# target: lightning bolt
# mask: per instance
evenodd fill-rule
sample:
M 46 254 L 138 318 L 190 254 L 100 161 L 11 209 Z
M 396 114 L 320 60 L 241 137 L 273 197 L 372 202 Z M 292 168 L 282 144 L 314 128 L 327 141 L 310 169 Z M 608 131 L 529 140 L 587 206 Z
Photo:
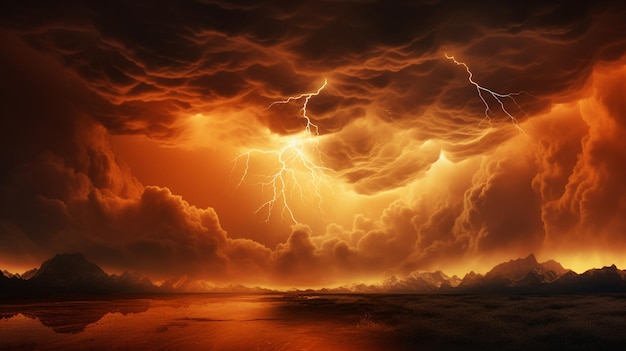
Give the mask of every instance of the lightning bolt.
M 463 66 L 468 74 L 468 81 L 476 88 L 478 95 L 485 107 L 485 116 L 483 120 L 487 119 L 491 125 L 493 113 L 485 96 L 486 95 L 490 96 L 499 104 L 501 111 L 505 113 L 518 131 L 527 136 L 526 132 L 520 127 L 517 118 L 512 115 L 505 106 L 505 100 L 510 100 L 516 105 L 519 110 L 523 111 L 521 107 L 514 97 L 523 94 L 529 94 L 524 91 L 504 94 L 493 91 L 482 86 L 473 80 L 473 74 L 466 63 L 458 61 L 456 58 L 445 53 L 444 55 L 448 60 L 452 60 L 456 65 Z
M 294 97 L 290 97 L 285 100 L 277 101 L 271 103 L 266 109 L 267 110 L 278 104 L 287 104 L 292 101 L 296 101 L 304 98 L 304 102 L 302 108 L 299 110 L 302 112 L 302 116 L 306 121 L 305 136 L 309 137 L 313 137 L 312 130 L 315 130 L 314 136 L 319 136 L 319 130 L 318 126 L 313 123 L 310 118 L 307 114 L 307 110 L 308 104 L 311 98 L 320 94 L 322 90 L 326 87 L 328 83 L 327 79 L 324 79 L 324 83 L 316 92 L 312 93 L 302 94 L 298 96 Z
M 304 129 L 300 134 L 287 138 L 282 147 L 276 150 L 253 149 L 238 155 L 235 159 L 235 166 L 240 159 L 245 159 L 244 171 L 235 189 L 240 187 L 246 180 L 250 171 L 250 160 L 255 155 L 265 155 L 274 158 L 278 166 L 273 173 L 258 176 L 265 180 L 259 184 L 263 187 L 270 187 L 272 191 L 272 196 L 258 207 L 254 213 L 259 213 L 265 209 L 267 213 L 265 221 L 269 221 L 276 205 L 282 204 L 281 216 L 286 216 L 294 223 L 298 223 L 289 199 L 298 195 L 303 201 L 305 197 L 305 185 L 311 186 L 321 212 L 322 198 L 321 191 L 324 185 L 328 186 L 328 174 L 332 169 L 318 165 L 315 160 L 306 152 L 309 146 L 316 148 L 321 158 L 321 151 L 317 148 L 318 144 L 319 128 L 310 118 L 307 111 L 310 100 L 321 93 L 328 83 L 326 78 L 323 84 L 314 92 L 290 97 L 286 99 L 273 102 L 265 109 L 267 110 L 278 104 L 288 104 L 295 101 L 303 100 L 300 112 L 301 116 L 306 122 Z M 297 173 L 303 171 L 308 178 L 307 184 L 300 180 Z

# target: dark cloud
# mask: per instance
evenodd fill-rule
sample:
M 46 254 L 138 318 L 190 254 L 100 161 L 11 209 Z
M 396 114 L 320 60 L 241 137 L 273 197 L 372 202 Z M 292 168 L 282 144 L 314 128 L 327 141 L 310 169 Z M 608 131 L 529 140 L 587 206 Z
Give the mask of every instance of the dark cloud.
M 566 246 L 581 242 L 608 248 L 615 245 L 619 247 L 621 240 L 616 241 L 618 235 L 626 229 L 621 213 L 624 209 L 624 196 L 626 189 L 624 185 L 625 133 L 621 99 L 612 100 L 624 92 L 624 68 L 607 73 L 596 73 L 594 77 L 595 96 L 578 104 L 573 115 L 561 127 L 565 130 L 570 130 L 560 138 L 544 142 L 547 156 L 552 162 L 544 162 L 551 165 L 537 177 L 551 176 L 552 182 L 545 181 L 537 182 L 543 186 L 548 195 L 543 214 L 548 232 L 554 241 Z M 573 149 L 578 151 L 575 159 L 563 151 L 559 152 L 565 142 L 580 143 Z M 571 124 L 580 125 L 588 132 L 581 138 L 572 131 Z M 568 180 L 564 181 L 564 170 Z M 565 136 L 573 139 L 563 140 Z
M 270 101 L 315 89 L 312 83 L 328 75 L 332 86 L 312 108 L 324 133 L 335 131 L 350 121 L 363 115 L 362 108 L 373 105 L 388 109 L 396 119 L 407 120 L 418 130 L 432 129 L 422 137 L 462 142 L 473 136 L 462 133 L 452 136 L 439 130 L 450 130 L 447 124 L 472 125 L 481 119 L 482 105 L 464 78 L 465 72 L 444 59 L 446 49 L 470 64 L 482 84 L 502 92 L 526 90 L 534 94 L 523 102 L 532 112 L 586 80 L 596 60 L 615 58 L 615 53 L 625 51 L 618 13 L 625 13 L 623 8 L 596 2 L 525 2 L 521 4 L 495 4 L 491 6 L 443 1 L 398 3 L 370 2 L 296 2 L 290 5 L 265 4 L 241 6 L 224 2 L 167 2 L 147 5 L 139 2 L 49 4 L 46 8 L 24 5 L 5 16 L 6 25 L 17 29 L 28 42 L 42 50 L 54 52 L 60 61 L 83 79 L 90 88 L 112 104 L 100 114 L 100 120 L 113 132 L 144 132 L 159 138 L 176 136 L 176 121 L 182 113 L 208 112 L 224 104 L 252 104 L 273 130 L 283 133 L 294 132 L 293 116 L 283 111 L 260 111 Z M 463 112 L 451 115 L 445 111 Z
M 613 1 L 532 1 L 491 4 L 449 1 L 295 1 L 288 4 L 241 4 L 222 1 L 140 2 L 115 1 L 105 2 L 64 1 L 42 4 L 27 1 L 8 3 L 0 18 L 3 125 L 0 138 L 0 180 L 0 240 L 11 245 L 1 253 L 16 258 L 26 253 L 41 257 L 64 251 L 81 251 L 111 267 L 145 270 L 160 277 L 180 274 L 224 280 L 313 284 L 426 268 L 471 257 L 523 255 L 550 247 L 622 247 L 624 230 L 626 139 L 623 56 L 626 51 L 626 6 Z M 308 102 L 307 112 L 320 131 L 319 156 L 335 177 L 364 199 L 403 189 L 401 199 L 391 200 L 381 216 L 356 214 L 350 229 L 333 223 L 322 234 L 301 223 L 284 233 L 285 241 L 273 249 L 246 238 L 246 232 L 228 236 L 213 208 L 195 206 L 163 185 L 142 185 L 110 149 L 110 134 L 142 134 L 170 147 L 189 140 L 191 116 L 201 115 L 214 130 L 206 144 L 232 143 L 232 149 L 269 144 L 272 137 L 299 134 L 307 123 L 302 117 L 303 99 L 270 106 L 271 102 L 318 91 L 326 78 L 329 84 Z M 483 95 L 493 114 L 485 116 L 485 106 L 463 67 L 446 58 L 445 52 L 470 66 L 474 81 L 498 93 L 521 92 L 512 99 Z M 506 111 L 517 118 L 524 132 L 516 129 Z
M 527 91 L 506 102 L 506 109 L 523 121 L 580 89 L 598 61 L 617 59 L 626 48 L 623 38 L 625 8 L 608 2 L 526 2 L 518 4 L 475 4 L 446 1 L 404 2 L 295 2 L 289 5 L 265 4 L 238 5 L 227 2 L 182 2 L 175 3 L 59 3 L 42 7 L 25 4 L 5 15 L 5 25 L 18 31 L 23 39 L 38 49 L 52 54 L 102 100 L 87 107 L 87 112 L 98 119 L 112 133 L 142 133 L 168 142 L 184 137 L 184 119 L 196 114 L 247 109 L 272 131 L 283 135 L 302 132 L 305 121 L 300 117 L 302 102 L 265 110 L 270 102 L 316 90 L 327 77 L 331 83 L 310 105 L 309 114 L 322 134 L 333 134 L 369 113 L 398 128 L 415 130 L 412 137 L 418 140 L 437 140 L 452 160 L 460 160 L 490 150 L 509 138 L 505 133 L 479 137 L 485 108 L 463 69 L 443 57 L 446 52 L 469 64 L 478 83 L 500 93 Z M 384 177 L 389 184 L 361 185 L 379 182 L 371 168 L 357 168 L 344 179 L 355 184 L 355 189 L 368 193 L 407 183 L 419 170 Z M 494 112 L 492 127 L 510 129 L 509 120 L 493 98 L 486 97 Z M 414 166 L 397 153 L 395 164 Z M 425 169 L 434 159 L 428 156 L 417 169 Z M 329 162 L 339 165 L 344 157 Z

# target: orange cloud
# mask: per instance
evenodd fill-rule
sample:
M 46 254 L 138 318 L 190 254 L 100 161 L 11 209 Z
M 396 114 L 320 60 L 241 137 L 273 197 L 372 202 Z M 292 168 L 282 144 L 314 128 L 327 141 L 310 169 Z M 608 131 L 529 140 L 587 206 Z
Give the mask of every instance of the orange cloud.
M 6 123 L 0 134 L 0 165 L 0 239 L 9 245 L 0 252 L 16 262 L 24 254 L 35 260 L 63 251 L 81 251 L 110 268 L 141 270 L 160 278 L 184 275 L 216 281 L 311 286 L 374 278 L 421 269 L 473 269 L 532 252 L 558 259 L 588 249 L 609 255 L 623 248 L 625 190 L 624 53 L 624 6 L 610 1 L 498 4 L 488 7 L 442 1 L 407 4 L 344 1 L 300 2 L 287 5 L 244 5 L 215 1 L 144 6 L 139 2 L 109 5 L 77 2 L 76 6 L 13 4 L 0 18 L 0 40 L 6 49 L 0 56 Z M 300 223 L 296 225 L 252 214 L 273 189 L 258 185 L 280 160 L 252 160 L 263 173 L 238 188 L 237 156 L 252 149 L 275 151 L 306 128 L 301 101 L 268 107 L 272 102 L 316 90 L 326 78 L 330 84 L 309 102 L 307 113 L 319 128 L 313 147 L 305 149 L 326 169 L 329 183 L 324 190 L 289 188 Z M 482 101 L 465 70 L 444 57 L 447 51 L 468 64 L 478 84 L 502 93 L 525 92 L 505 104 L 520 122 L 521 134 L 493 98 Z M 485 120 L 485 102 L 495 113 Z M 311 187 L 311 180 L 302 177 L 300 185 Z M 311 193 L 324 201 L 310 201 Z

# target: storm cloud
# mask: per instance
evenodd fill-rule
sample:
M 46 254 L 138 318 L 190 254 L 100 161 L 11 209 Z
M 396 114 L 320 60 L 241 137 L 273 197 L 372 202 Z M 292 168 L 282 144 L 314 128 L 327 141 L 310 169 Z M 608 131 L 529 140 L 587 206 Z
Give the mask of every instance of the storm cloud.
M 7 265 L 31 264 L 58 252 L 80 251 L 116 270 L 141 270 L 160 278 L 184 275 L 222 282 L 313 285 L 374 278 L 421 269 L 466 267 L 535 252 L 548 258 L 569 257 L 587 249 L 612 258 L 624 245 L 626 198 L 626 112 L 625 99 L 626 6 L 610 1 L 528 1 L 516 4 L 443 1 L 298 1 L 282 4 L 257 2 L 244 5 L 225 1 L 129 2 L 60 1 L 44 5 L 27 2 L 8 3 L 0 18 L 3 125 L 0 137 L 0 223 L 1 257 Z M 142 138 L 160 147 L 183 152 L 209 149 L 231 160 L 252 149 L 262 150 L 301 134 L 309 122 L 316 126 L 315 158 L 328 173 L 334 198 L 323 201 L 303 201 L 294 211 L 306 212 L 300 224 L 282 223 L 280 218 L 264 225 L 256 210 L 270 189 L 267 177 L 258 177 L 267 185 L 260 190 L 247 185 L 237 188 L 241 173 L 225 183 L 219 175 L 244 167 L 197 159 L 207 169 L 206 184 L 180 194 L 172 189 L 186 181 L 154 170 L 165 166 L 173 173 L 193 173 L 191 166 L 178 170 L 162 165 L 158 154 L 146 155 L 141 165 L 123 161 L 131 154 L 129 146 L 115 146 L 114 137 Z M 231 187 L 234 195 L 203 202 L 194 198 L 199 192 Z M 302 99 L 275 105 L 271 103 L 319 91 L 326 79 L 329 83 L 304 105 Z M 149 185 L 141 179 L 147 174 L 160 181 Z M 486 88 L 481 96 L 472 81 Z M 322 209 L 305 210 L 311 203 Z M 310 121 L 302 116 L 304 106 Z

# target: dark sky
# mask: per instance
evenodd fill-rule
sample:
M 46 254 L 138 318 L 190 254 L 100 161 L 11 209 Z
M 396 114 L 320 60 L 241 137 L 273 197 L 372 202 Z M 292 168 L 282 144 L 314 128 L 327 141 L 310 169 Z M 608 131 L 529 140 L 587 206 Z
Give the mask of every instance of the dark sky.
M 626 264 L 626 119 L 626 4 L 614 1 L 305 1 L 237 4 L 224 1 L 63 1 L 41 4 L 37 1 L 6 1 L 0 18 L 2 113 L 0 175 L 0 268 L 28 269 L 57 252 L 80 252 L 111 271 L 138 270 L 160 279 L 185 275 L 206 281 L 308 286 L 374 280 L 415 270 L 441 269 L 453 273 L 487 269 L 492 263 L 533 253 L 544 259 L 554 258 L 576 271 L 610 263 Z

